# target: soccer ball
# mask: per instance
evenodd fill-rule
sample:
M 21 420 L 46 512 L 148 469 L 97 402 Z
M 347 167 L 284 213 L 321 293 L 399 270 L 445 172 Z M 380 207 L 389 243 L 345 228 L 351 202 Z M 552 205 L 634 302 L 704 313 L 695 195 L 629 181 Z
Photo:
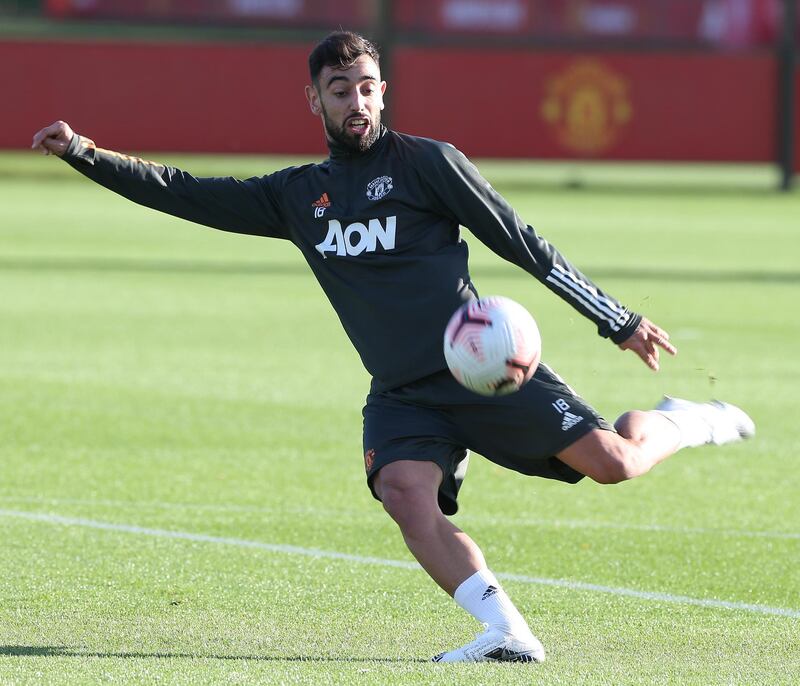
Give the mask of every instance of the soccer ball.
M 517 391 L 533 376 L 541 357 L 541 338 L 536 322 L 524 307 L 512 300 L 499 296 L 490 296 L 463 304 L 451 317 L 444 334 L 444 353 L 447 364 L 454 377 L 465 387 L 481 395 L 496 396 L 508 394 Z

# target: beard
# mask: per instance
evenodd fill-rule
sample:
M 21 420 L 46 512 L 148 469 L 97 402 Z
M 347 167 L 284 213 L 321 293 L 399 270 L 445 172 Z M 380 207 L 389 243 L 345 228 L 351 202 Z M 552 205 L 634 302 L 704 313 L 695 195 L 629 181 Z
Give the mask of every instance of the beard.
M 368 131 L 363 135 L 356 135 L 346 129 L 346 120 L 338 127 L 329 117 L 324 105 L 321 105 L 325 129 L 329 137 L 335 142 L 350 151 L 360 153 L 365 152 L 371 148 L 378 138 L 380 133 L 380 124 L 381 120 L 379 111 L 375 113 L 374 120 L 371 116 L 361 115 L 368 119 L 370 123 Z

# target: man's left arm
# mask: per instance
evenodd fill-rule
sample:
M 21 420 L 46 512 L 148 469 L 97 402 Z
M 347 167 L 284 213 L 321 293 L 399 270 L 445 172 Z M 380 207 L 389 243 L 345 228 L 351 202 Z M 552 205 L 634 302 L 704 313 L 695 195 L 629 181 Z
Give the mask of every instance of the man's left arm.
M 628 309 L 617 300 L 597 287 L 591 280 L 575 267 L 552 245 L 523 222 L 511 206 L 490 185 L 467 158 L 451 145 L 443 144 L 423 168 L 440 209 L 470 230 L 495 253 L 526 270 L 552 291 L 597 325 L 599 335 L 610 339 L 624 350 L 631 349 L 653 370 L 658 370 L 659 347 L 672 355 L 677 352 L 665 331 L 640 315 Z

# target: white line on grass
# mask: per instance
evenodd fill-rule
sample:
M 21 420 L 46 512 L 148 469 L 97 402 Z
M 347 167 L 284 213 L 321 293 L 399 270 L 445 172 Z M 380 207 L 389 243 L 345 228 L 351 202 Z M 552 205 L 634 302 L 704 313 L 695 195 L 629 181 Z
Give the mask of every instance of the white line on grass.
M 768 530 L 761 530 L 727 529 L 708 527 L 689 527 L 671 526 L 656 524 L 640 524 L 620 523 L 591 520 L 572 520 L 568 519 L 548 520 L 540 520 L 533 518 L 511 518 L 487 517 L 480 515 L 463 515 L 462 520 L 471 521 L 484 524 L 489 523 L 505 526 L 514 525 L 535 527 L 540 526 L 575 529 L 609 529 L 625 531 L 642 531 L 692 535 L 692 534 L 736 537 L 769 538 L 795 540 L 800 540 L 800 533 Z
M 67 526 L 81 527 L 149 536 L 235 546 L 322 559 L 337 559 L 356 563 L 415 570 L 421 568 L 414 562 L 366 556 L 281 544 L 275 544 L 235 538 L 151 528 L 43 513 L 0 509 L 0 516 L 23 519 Z M 522 583 L 559 587 L 571 590 L 596 592 L 647 600 L 721 609 L 745 611 L 768 615 L 775 615 L 800 618 L 800 610 L 737 602 L 702 598 L 593 584 L 585 582 L 535 577 L 510 573 L 497 573 L 499 578 Z
M 116 508 L 130 508 L 140 510 L 144 508 L 228 512 L 279 514 L 289 513 L 322 517 L 328 519 L 336 517 L 355 518 L 374 517 L 384 521 L 385 515 L 382 510 L 364 511 L 336 508 L 319 508 L 303 506 L 291 506 L 271 507 L 256 505 L 240 505 L 228 503 L 211 504 L 152 501 L 62 498 L 51 498 L 39 496 L 0 496 L 0 502 L 11 503 L 29 503 L 46 506 L 71 505 L 105 506 Z M 574 529 L 608 529 L 622 531 L 638 531 L 685 535 L 706 535 L 734 537 L 800 540 L 800 533 L 787 531 L 734 529 L 727 528 L 671 526 L 658 524 L 637 524 L 574 519 L 543 519 L 531 517 L 521 517 L 505 518 L 482 515 L 458 514 L 457 521 L 474 523 L 479 525 L 494 524 L 505 526 L 521 526 Z

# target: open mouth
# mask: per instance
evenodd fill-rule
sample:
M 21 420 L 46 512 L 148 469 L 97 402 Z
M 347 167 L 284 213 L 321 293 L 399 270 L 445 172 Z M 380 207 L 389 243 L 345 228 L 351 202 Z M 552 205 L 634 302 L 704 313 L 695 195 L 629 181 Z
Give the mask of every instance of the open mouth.
M 369 127 L 369 120 L 365 117 L 353 117 L 347 120 L 346 125 L 347 130 L 355 134 L 363 134 Z

